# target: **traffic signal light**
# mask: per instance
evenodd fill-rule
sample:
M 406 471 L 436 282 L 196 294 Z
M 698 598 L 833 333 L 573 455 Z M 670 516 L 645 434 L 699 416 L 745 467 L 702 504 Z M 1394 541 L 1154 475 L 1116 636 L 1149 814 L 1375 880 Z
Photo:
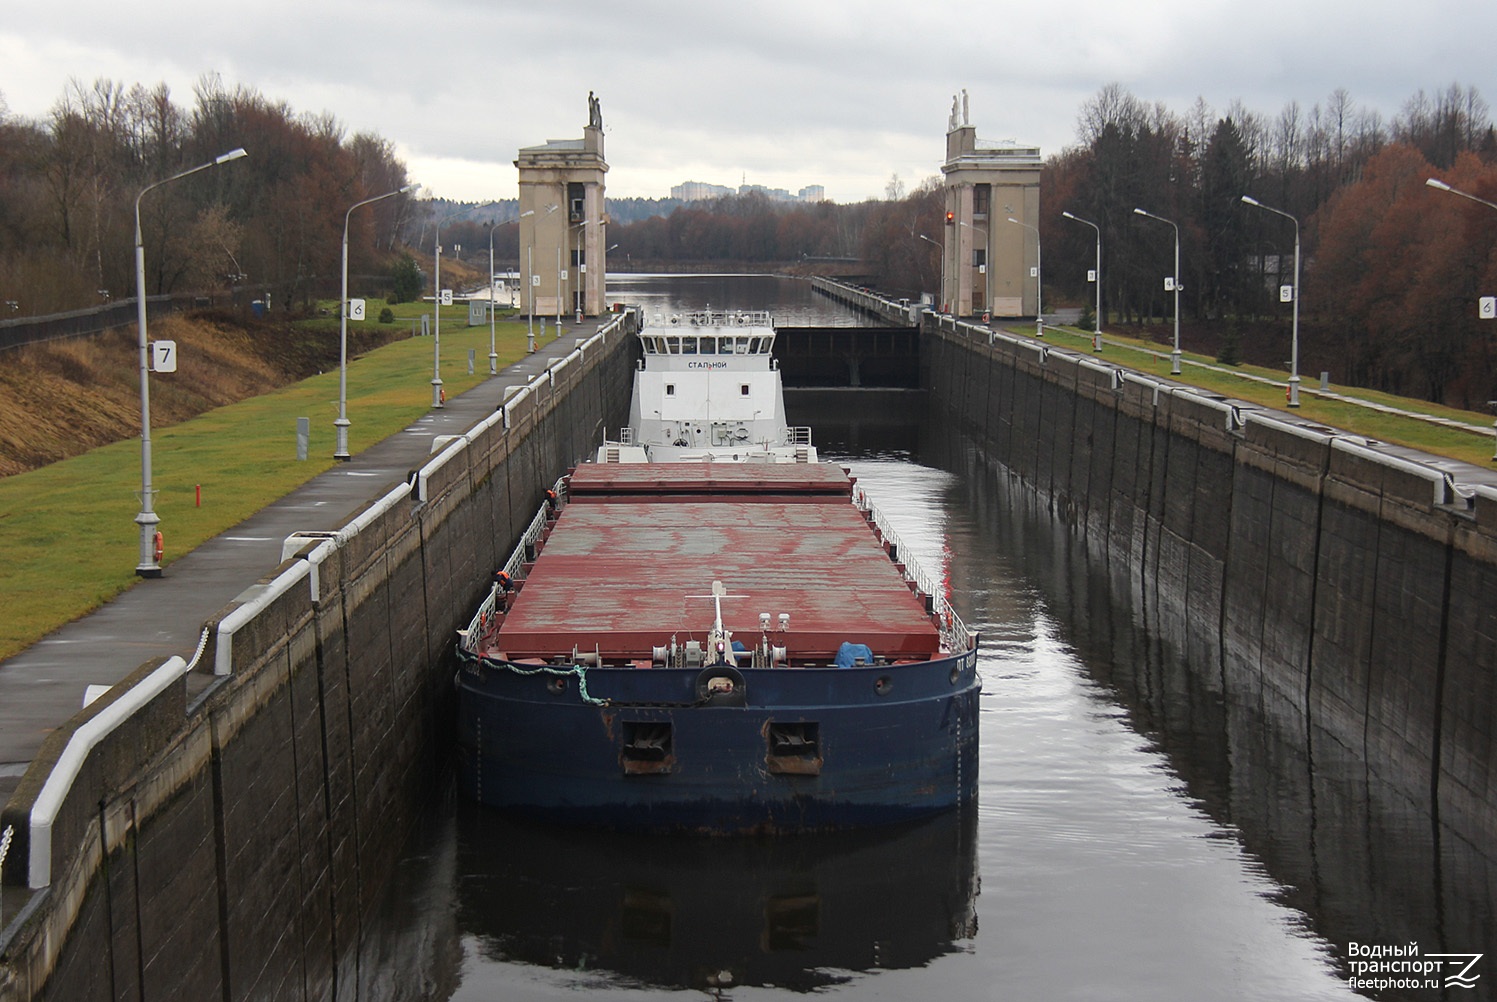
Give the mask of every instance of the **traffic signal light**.
M 955 221 L 955 215 L 953 211 L 947 211 L 945 215 L 945 221 L 947 225 L 952 225 Z

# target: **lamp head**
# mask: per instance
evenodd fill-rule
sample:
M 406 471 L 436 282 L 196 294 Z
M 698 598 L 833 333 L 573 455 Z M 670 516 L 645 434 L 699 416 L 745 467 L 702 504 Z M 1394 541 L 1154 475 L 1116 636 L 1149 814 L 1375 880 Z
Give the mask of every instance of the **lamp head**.
M 1445 191 L 1452 191 L 1451 187 L 1447 184 L 1435 178 L 1429 178 L 1426 182 L 1427 186 Z
M 247 156 L 247 151 L 241 147 L 221 155 L 214 159 L 214 165 L 221 164 Z

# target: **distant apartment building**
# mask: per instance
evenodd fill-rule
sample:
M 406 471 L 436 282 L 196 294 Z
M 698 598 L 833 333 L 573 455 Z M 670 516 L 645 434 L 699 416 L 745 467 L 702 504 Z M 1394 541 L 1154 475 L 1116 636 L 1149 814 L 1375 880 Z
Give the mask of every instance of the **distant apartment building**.
M 671 197 L 684 202 L 716 198 L 737 194 L 741 195 L 758 194 L 770 199 L 781 201 L 818 202 L 825 200 L 825 188 L 820 185 L 813 185 L 802 188 L 797 195 L 785 189 L 745 183 L 736 189 L 726 186 L 694 181 L 688 181 L 671 188 Z
M 726 186 L 694 181 L 688 181 L 671 188 L 671 197 L 678 200 L 687 202 L 721 197 L 734 194 L 734 190 Z

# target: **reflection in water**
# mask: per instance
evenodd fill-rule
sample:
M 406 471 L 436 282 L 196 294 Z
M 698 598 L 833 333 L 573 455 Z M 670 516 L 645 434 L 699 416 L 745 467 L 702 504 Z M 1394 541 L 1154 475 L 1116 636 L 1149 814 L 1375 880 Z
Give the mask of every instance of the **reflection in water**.
M 608 293 L 609 300 L 640 306 L 647 318 L 704 310 L 770 309 L 777 327 L 798 327 L 867 326 L 871 322 L 813 290 L 807 281 L 792 281 L 769 275 L 669 275 L 618 274 L 609 276 Z
M 672 988 L 772 985 L 801 992 L 848 980 L 848 972 L 907 968 L 924 964 L 975 934 L 975 812 L 963 811 L 900 829 L 778 839 L 663 837 L 556 828 L 511 821 L 492 809 L 464 806 L 458 813 L 458 921 L 472 948 L 490 963 L 527 963 L 562 970 L 604 969 L 616 983 Z
M 1496 942 L 1497 891 L 1490 857 L 1442 828 L 1329 741 L 1304 740 L 1302 733 L 1287 734 L 1260 710 L 1251 681 L 1224 676 L 1221 659 L 1180 653 L 1213 649 L 1216 624 L 1186 623 L 1141 602 L 1131 570 L 1086 549 L 1084 542 L 1058 525 L 1030 490 L 960 434 L 942 432 L 923 435 L 919 452 L 926 461 L 960 475 L 949 502 L 964 509 L 976 532 L 1012 563 L 1012 573 L 1031 583 L 1052 620 L 1062 624 L 1074 655 L 1104 698 L 1181 780 L 1179 792 L 1248 852 L 1247 864 L 1274 882 L 1264 893 L 1302 915 L 1300 923 L 1320 936 L 1325 954 L 1345 976 L 1350 944 L 1401 946 L 1417 942 L 1421 953 L 1484 952 Z M 1441 988 L 1380 990 L 1378 998 L 1439 998 Z M 1489 997 L 1496 968 L 1475 992 L 1458 991 L 1459 998 Z M 949 427 L 940 420 L 927 419 L 927 429 Z

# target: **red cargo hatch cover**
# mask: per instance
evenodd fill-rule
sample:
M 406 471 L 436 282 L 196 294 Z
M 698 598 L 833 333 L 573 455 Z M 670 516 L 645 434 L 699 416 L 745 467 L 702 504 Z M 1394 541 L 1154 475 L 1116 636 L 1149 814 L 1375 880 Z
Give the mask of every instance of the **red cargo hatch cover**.
M 577 468 L 570 482 L 570 499 L 503 623 L 496 647 L 509 657 L 544 656 L 600 649 L 606 659 L 648 658 L 651 646 L 705 639 L 713 620 L 712 583 L 720 580 L 729 596 L 722 600 L 723 622 L 747 648 L 760 640 L 759 614 L 770 613 L 772 643 L 788 648 L 792 659 L 830 659 L 843 641 L 864 644 L 888 659 L 931 657 L 938 648 L 938 629 L 894 566 L 861 513 L 849 501 L 851 480 L 831 464 L 717 464 L 591 464 Z M 789 633 L 778 632 L 779 613 L 790 614 Z

